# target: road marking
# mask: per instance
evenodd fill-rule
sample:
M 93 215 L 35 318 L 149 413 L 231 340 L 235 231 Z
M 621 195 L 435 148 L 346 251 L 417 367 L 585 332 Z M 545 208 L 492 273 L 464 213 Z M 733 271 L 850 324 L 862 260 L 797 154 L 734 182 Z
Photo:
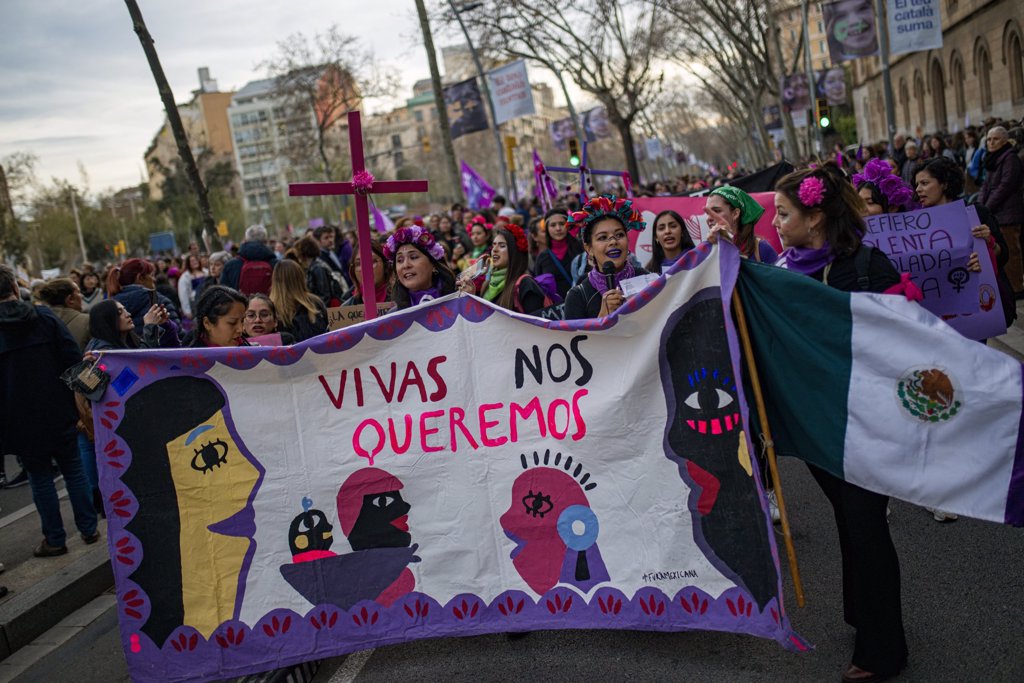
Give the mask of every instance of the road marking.
M 374 648 L 350 654 L 345 659 L 342 664 L 331 678 L 329 683 L 352 683 L 364 667 L 374 652 Z
M 36 511 L 36 506 L 32 504 L 24 507 L 4 517 L 0 518 L 0 528 L 3 528 L 15 522 Z M 67 498 L 67 490 L 65 488 L 58 491 L 58 500 Z

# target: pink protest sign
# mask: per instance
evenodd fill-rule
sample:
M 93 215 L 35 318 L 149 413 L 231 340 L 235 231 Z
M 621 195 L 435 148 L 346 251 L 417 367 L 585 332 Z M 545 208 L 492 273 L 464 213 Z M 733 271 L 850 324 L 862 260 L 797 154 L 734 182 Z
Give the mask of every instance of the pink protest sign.
M 695 244 L 703 240 L 709 231 L 704 209 L 707 198 L 703 196 L 691 197 L 675 197 L 641 197 L 634 199 L 634 205 L 643 215 L 647 225 L 644 231 L 640 233 L 630 232 L 630 247 L 642 264 L 651 258 L 654 233 L 654 220 L 661 211 L 672 210 L 679 214 Z M 772 224 L 775 214 L 773 192 L 760 192 L 751 195 L 766 211 L 754 228 L 757 235 L 768 242 L 777 252 L 781 252 L 782 248 L 778 235 Z

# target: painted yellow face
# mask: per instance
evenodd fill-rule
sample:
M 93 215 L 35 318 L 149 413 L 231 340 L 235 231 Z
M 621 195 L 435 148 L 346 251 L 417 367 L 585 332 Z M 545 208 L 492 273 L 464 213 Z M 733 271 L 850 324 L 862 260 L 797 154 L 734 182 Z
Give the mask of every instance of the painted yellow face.
M 209 527 L 242 513 L 259 476 L 257 468 L 242 452 L 227 428 L 223 411 L 218 411 L 205 423 L 190 430 L 166 445 L 179 508 L 183 595 L 185 614 L 184 623 L 194 627 L 207 637 L 219 624 L 234 617 L 239 577 L 244 559 L 252 541 L 240 531 L 240 535 L 226 535 L 213 531 Z

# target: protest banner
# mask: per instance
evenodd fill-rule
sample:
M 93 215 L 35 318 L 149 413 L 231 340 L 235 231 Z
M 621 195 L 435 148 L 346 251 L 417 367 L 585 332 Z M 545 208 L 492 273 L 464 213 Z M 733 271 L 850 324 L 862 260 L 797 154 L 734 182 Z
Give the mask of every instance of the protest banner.
M 670 210 L 676 211 L 683 220 L 689 234 L 695 243 L 706 239 L 709 229 L 704 209 L 707 199 L 703 196 L 691 197 L 681 196 L 671 197 L 639 197 L 634 200 L 634 205 L 642 214 L 647 227 L 641 232 L 629 232 L 630 248 L 643 265 L 651 258 L 654 235 L 654 220 L 661 211 Z M 769 242 L 777 252 L 781 252 L 782 248 L 777 232 L 772 224 L 775 215 L 774 192 L 755 192 L 750 194 L 766 211 L 754 228 L 756 235 Z
M 974 237 L 972 250 L 979 255 L 979 261 L 982 269 L 981 273 L 975 274 L 978 281 L 978 309 L 975 313 L 959 315 L 953 314 L 941 315 L 943 320 L 967 338 L 978 340 L 987 339 L 1005 334 L 1007 329 L 1006 319 L 1003 312 L 1003 304 L 994 267 L 984 240 Z M 968 225 L 974 226 L 982 224 L 974 206 L 967 206 Z
M 365 313 L 363 305 L 346 306 L 332 307 L 327 309 L 328 330 L 332 331 L 365 321 Z M 377 316 L 383 315 L 391 311 L 394 306 L 393 302 L 380 302 L 376 304 Z
M 874 8 L 871 0 L 837 0 L 821 6 L 831 61 L 836 65 L 848 60 L 877 55 L 879 51 L 878 41 L 875 23 Z
M 491 71 L 487 75 L 494 108 L 494 114 L 498 125 L 510 120 L 523 116 L 532 115 L 536 112 L 527 72 L 525 60 L 519 60 Z
M 463 192 L 466 197 L 468 206 L 474 209 L 480 209 L 489 208 L 496 191 L 476 170 L 462 159 L 460 165 L 460 175 Z
M 774 536 L 748 434 L 737 338 L 727 311 L 740 263 L 736 249 L 700 245 L 612 316 L 599 320 L 547 321 L 511 312 L 469 295 L 452 295 L 286 347 L 179 349 L 104 354 L 112 382 L 94 411 L 101 489 L 105 500 L 122 644 L 133 681 L 214 680 L 421 638 L 569 628 L 658 630 L 714 629 L 771 638 L 792 651 L 808 648 L 792 629 L 783 605 Z M 167 411 L 167 396 L 188 395 L 178 410 Z M 485 352 L 487 362 L 465 362 Z
M 488 129 L 489 127 L 480 90 L 475 78 L 471 78 L 464 81 L 447 86 L 443 90 L 446 105 L 450 122 L 450 130 L 452 141 L 466 134 Z
M 938 0 L 888 0 L 887 10 L 890 51 L 892 55 L 942 48 L 943 42 L 939 2 Z
M 867 231 L 864 241 L 886 253 L 899 273 L 909 273 L 924 295 L 922 305 L 937 316 L 978 312 L 979 277 L 965 268 L 973 247 L 970 222 L 963 203 L 959 201 L 925 209 L 901 213 L 885 213 L 865 218 Z M 987 251 L 980 252 L 987 256 Z

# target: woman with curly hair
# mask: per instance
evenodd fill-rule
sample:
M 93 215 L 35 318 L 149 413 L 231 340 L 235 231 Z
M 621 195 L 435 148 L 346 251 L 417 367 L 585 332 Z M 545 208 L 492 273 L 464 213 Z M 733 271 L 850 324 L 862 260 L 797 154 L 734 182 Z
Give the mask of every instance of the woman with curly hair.
M 608 195 L 601 195 L 587 202 L 581 211 L 572 212 L 569 229 L 578 228 L 586 253 L 595 266 L 580 283 L 571 288 L 565 297 L 565 319 L 597 318 L 609 315 L 625 303 L 625 297 L 618 285 L 622 280 L 646 274 L 646 270 L 635 266 L 629 261 L 628 230 L 642 231 L 645 226 L 642 217 L 629 200 Z M 616 287 L 608 287 L 608 278 L 613 279 Z

